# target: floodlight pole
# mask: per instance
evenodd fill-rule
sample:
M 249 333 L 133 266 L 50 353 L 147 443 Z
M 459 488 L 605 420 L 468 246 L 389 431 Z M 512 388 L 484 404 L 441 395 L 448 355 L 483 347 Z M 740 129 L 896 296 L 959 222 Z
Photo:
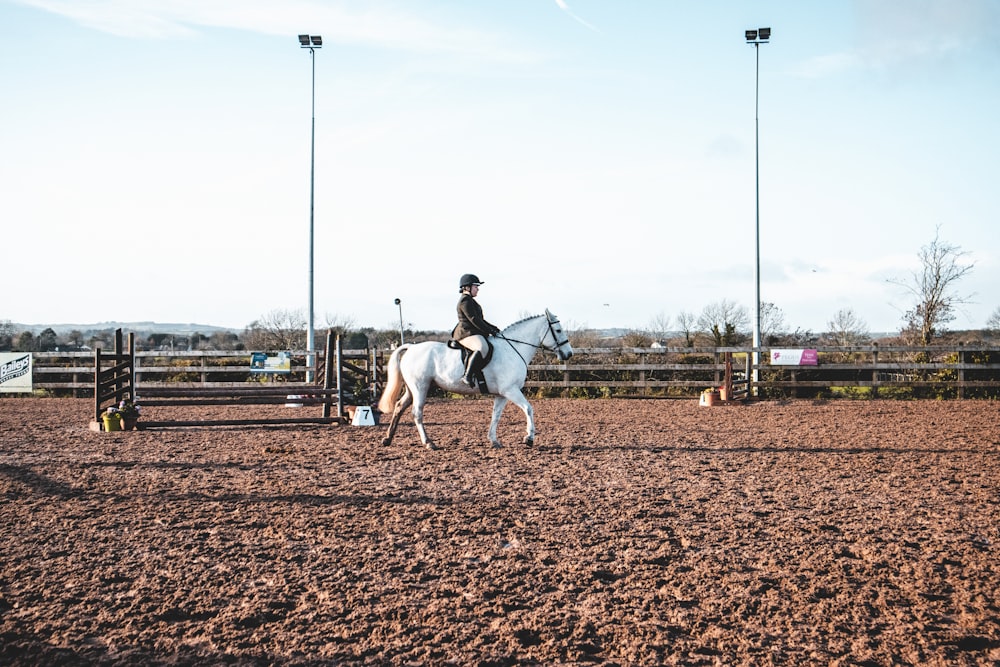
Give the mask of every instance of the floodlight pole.
M 315 50 L 322 47 L 322 36 L 299 35 L 300 48 L 309 48 L 312 68 L 311 99 L 311 147 L 310 170 L 310 204 L 309 235 L 308 304 L 307 357 L 306 364 L 307 368 L 306 381 L 311 383 L 314 379 L 315 357 L 314 300 L 314 204 L 315 182 L 314 176 L 315 170 Z
M 759 45 L 768 43 L 770 36 L 771 28 L 760 28 L 753 30 L 745 30 L 746 41 L 755 48 L 756 63 L 755 68 L 755 273 L 755 306 L 753 332 L 752 372 L 751 387 L 754 395 L 758 395 L 758 390 L 761 338 L 761 301 L 760 278 L 760 208 L 759 185 Z
M 405 344 L 404 335 L 404 329 L 402 312 L 401 305 L 401 301 L 399 298 L 395 298 L 394 301 L 395 305 L 397 305 L 399 309 L 400 337 L 400 341 L 401 345 Z

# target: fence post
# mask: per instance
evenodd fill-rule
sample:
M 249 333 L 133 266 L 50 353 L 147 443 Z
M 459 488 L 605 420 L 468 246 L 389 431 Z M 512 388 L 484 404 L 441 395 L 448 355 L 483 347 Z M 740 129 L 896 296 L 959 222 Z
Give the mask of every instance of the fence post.
M 873 341 L 872 346 L 872 365 L 872 397 L 877 399 L 879 392 L 879 377 L 878 364 L 879 360 L 878 343 Z
M 328 391 L 332 388 L 332 383 L 333 379 L 330 371 L 331 355 L 333 344 L 333 331 L 328 329 L 326 340 L 324 359 L 324 368 L 323 372 L 324 380 L 324 388 L 328 392 L 324 394 L 324 398 L 322 414 L 323 418 L 330 418 L 330 409 L 332 398 Z M 339 397 L 340 389 L 338 383 L 338 406 L 341 402 Z
M 135 354 L 134 347 L 132 353 L 132 362 L 133 366 L 132 371 L 133 376 L 132 378 L 133 400 L 139 401 L 139 397 L 135 395 L 139 383 L 141 383 L 141 369 L 139 366 L 138 358 Z
M 100 421 L 101 417 L 101 384 L 100 379 L 101 375 L 102 353 L 102 347 L 95 347 L 94 366 L 94 417 L 95 421 Z
M 115 363 L 116 368 L 122 362 L 123 356 L 123 347 L 122 330 L 118 328 L 115 333 L 114 345 Z M 115 370 L 114 396 L 115 403 L 118 404 L 122 399 L 123 383 L 123 375 L 117 370 Z
M 964 343 L 959 341 L 958 346 L 958 361 L 959 367 L 957 373 L 957 396 L 960 400 L 964 398 L 965 375 L 964 366 L 965 360 Z
M 744 375 L 746 379 L 746 385 L 747 389 L 746 398 L 749 399 L 757 395 L 756 390 L 752 385 L 752 353 L 746 353 L 744 361 Z
M 134 402 L 138 399 L 135 395 L 136 378 L 135 371 L 135 333 L 131 331 L 128 335 L 128 364 L 129 362 L 128 373 L 129 378 L 128 387 L 129 399 Z
M 724 353 L 725 370 L 723 383 L 724 391 L 723 400 L 728 401 L 733 399 L 732 363 L 732 351 L 728 351 Z
M 343 388 L 342 367 L 343 363 L 342 352 L 341 337 L 338 333 L 336 337 L 335 350 L 335 363 L 337 391 L 337 415 L 338 419 L 342 420 L 344 416 L 343 403 Z
M 376 347 L 371 347 L 369 351 L 371 390 L 371 399 L 373 404 L 377 403 L 380 394 L 378 384 L 378 357 Z
M 641 395 L 645 396 L 648 395 L 648 388 L 646 382 L 647 377 L 645 368 L 641 368 L 639 372 L 639 381 L 641 385 Z M 645 366 L 648 360 L 645 356 L 645 351 L 641 349 L 638 355 L 638 359 L 640 366 Z

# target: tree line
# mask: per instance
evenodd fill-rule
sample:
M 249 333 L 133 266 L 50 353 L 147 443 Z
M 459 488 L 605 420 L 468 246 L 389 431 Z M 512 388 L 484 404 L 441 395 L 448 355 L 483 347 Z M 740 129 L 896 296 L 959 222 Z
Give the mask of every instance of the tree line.
M 966 251 L 941 239 L 939 227 L 932 241 L 918 251 L 919 267 L 907 277 L 889 279 L 912 299 L 904 314 L 898 340 L 905 345 L 928 345 L 949 334 L 948 324 L 955 320 L 958 307 L 971 302 L 972 296 L 959 291 L 959 282 L 974 270 Z M 607 341 L 598 331 L 569 327 L 572 344 L 577 347 L 597 347 L 617 343 L 629 348 L 663 344 L 682 347 L 705 346 L 743 346 L 751 343 L 751 314 L 744 305 L 725 299 L 705 306 L 700 314 L 683 311 L 672 318 L 663 312 L 653 317 L 646 329 L 629 331 L 618 341 Z M 253 321 L 240 333 L 219 330 L 208 335 L 146 332 L 136 336 L 138 350 L 305 350 L 307 345 L 307 321 L 302 309 L 275 309 Z M 765 347 L 819 344 L 842 346 L 863 344 L 871 340 L 870 329 L 862 317 L 850 307 L 834 312 L 824 332 L 787 328 L 782 310 L 772 302 L 761 303 L 760 322 L 761 341 Z M 113 347 L 114 330 L 72 331 L 61 335 L 49 327 L 36 335 L 30 331 L 17 332 L 10 320 L 0 320 L 0 351 L 31 352 L 71 351 Z M 320 330 L 335 332 L 347 349 L 392 348 L 401 341 L 447 340 L 449 332 L 388 328 L 358 327 L 351 318 L 329 314 Z M 977 335 L 982 342 L 1000 337 L 1000 306 L 995 308 Z

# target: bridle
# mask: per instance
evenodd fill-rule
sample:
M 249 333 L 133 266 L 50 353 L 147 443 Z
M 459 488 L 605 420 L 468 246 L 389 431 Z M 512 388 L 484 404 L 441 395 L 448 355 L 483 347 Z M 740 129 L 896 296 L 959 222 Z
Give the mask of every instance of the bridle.
M 545 337 L 543 337 L 542 342 L 537 344 L 517 339 L 509 338 L 501 333 L 496 335 L 507 342 L 522 360 L 526 367 L 530 365 L 528 362 L 516 347 L 511 343 L 520 343 L 538 349 L 546 350 L 554 352 L 562 359 L 564 359 L 563 355 L 560 350 L 564 345 L 568 345 L 570 341 L 567 336 L 562 342 L 559 341 L 555 331 L 554 325 L 559 324 L 559 320 L 545 315 L 549 332 L 555 344 L 550 346 L 544 344 Z

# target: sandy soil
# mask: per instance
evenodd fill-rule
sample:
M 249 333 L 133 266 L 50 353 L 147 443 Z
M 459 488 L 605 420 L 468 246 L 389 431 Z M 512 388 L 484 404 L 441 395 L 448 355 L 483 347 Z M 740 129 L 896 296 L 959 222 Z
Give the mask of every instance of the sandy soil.
M 524 417 L 509 407 L 501 426 L 502 450 L 485 445 L 491 403 L 485 400 L 435 401 L 425 412 L 429 430 L 443 450 L 431 452 L 419 447 L 412 421 L 405 421 L 392 447 L 381 447 L 382 427 L 320 426 L 195 429 L 102 433 L 88 431 L 89 400 L 0 398 L 0 664 L 517 665 L 983 665 L 1000 663 L 1000 407 L 997 402 L 767 402 L 744 406 L 699 407 L 695 400 L 537 400 L 538 440 L 532 449 L 519 444 Z

